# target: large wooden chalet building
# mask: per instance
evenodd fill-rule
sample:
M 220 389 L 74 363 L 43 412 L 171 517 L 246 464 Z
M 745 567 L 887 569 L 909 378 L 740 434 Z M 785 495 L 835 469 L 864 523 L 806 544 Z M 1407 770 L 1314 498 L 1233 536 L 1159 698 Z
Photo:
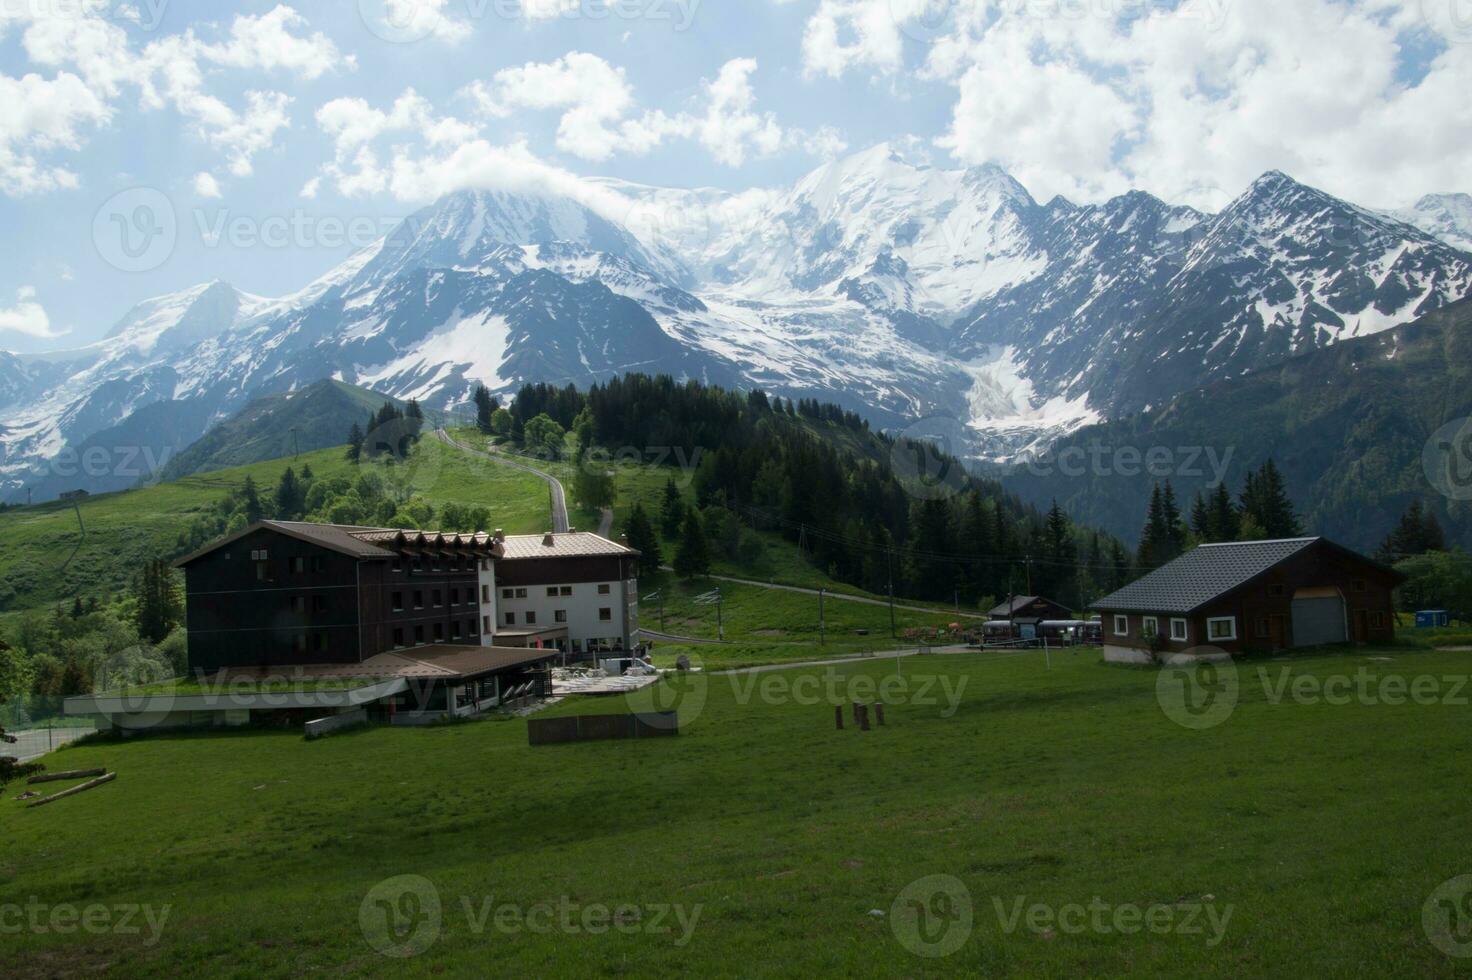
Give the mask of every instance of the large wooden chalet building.
M 262 520 L 176 561 L 184 571 L 190 675 L 207 693 L 78 698 L 68 702 L 67 713 L 94 715 L 102 726 L 126 731 L 192 725 L 239 725 L 267 718 L 315 722 L 339 714 L 360 713 L 383 722 L 414 723 L 471 715 L 513 700 L 550 693 L 550 662 L 632 650 L 638 639 L 637 551 L 594 534 L 574 532 L 508 536 L 499 532 L 461 534 Z M 285 685 L 292 695 L 284 699 L 272 693 Z
M 1334 644 L 1387 642 L 1394 638 L 1393 591 L 1402 578 L 1393 570 L 1319 536 L 1291 539 L 1202 545 L 1093 604 L 1102 615 L 1104 654 L 1109 661 L 1142 663 L 1175 658 L 1231 655 Z

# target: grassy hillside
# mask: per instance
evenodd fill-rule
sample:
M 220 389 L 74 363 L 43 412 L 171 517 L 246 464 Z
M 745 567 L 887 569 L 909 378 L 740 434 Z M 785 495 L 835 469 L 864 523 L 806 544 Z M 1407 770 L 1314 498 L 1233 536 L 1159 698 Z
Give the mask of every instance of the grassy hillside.
M 309 465 L 318 478 L 353 477 L 364 471 L 386 472 L 382 464 L 349 464 L 341 446 L 218 471 L 154 486 L 88 498 L 79 504 L 82 528 L 72 504 L 55 502 L 0 513 L 0 612 L 48 604 L 77 594 L 94 595 L 126 587 L 140 564 L 150 557 L 174 554 L 179 530 L 250 476 L 266 494 L 287 467 Z M 490 509 L 493 525 L 514 533 L 532 533 L 545 527 L 548 504 L 547 487 L 538 478 L 487 462 L 425 438 L 408 466 L 401 466 L 394 476 L 437 507 L 449 502 Z
M 25 978 L 107 970 L 114 976 L 634 975 L 643 976 L 1456 976 L 1462 968 L 1429 940 L 1422 912 L 1440 885 L 1472 868 L 1463 762 L 1472 745 L 1464 708 L 1435 704 L 1273 700 L 1247 667 L 1235 713 L 1221 726 L 1194 732 L 1171 722 L 1157 702 L 1157 672 L 1105 667 L 1087 652 L 1043 664 L 1038 655 L 912 657 L 900 666 L 909 688 L 890 687 L 887 725 L 867 733 L 833 730 L 833 702 L 898 681 L 893 661 L 735 677 L 707 676 L 685 692 L 678 738 L 528 748 L 525 721 L 490 721 L 420 730 L 371 729 L 306 744 L 297 732 L 248 732 L 77 745 L 44 760 L 53 768 L 110 767 L 117 782 L 36 811 L 0 799 L 0 902 L 60 909 L 143 904 L 161 928 L 138 916 L 138 933 L 24 930 L 0 943 L 0 975 Z M 1470 654 L 1383 650 L 1265 664 L 1312 685 L 1365 670 L 1373 679 L 1466 676 Z M 951 876 L 961 890 L 920 930 L 911 904 L 930 875 Z M 418 945 L 403 959 L 380 955 L 389 914 Z M 1012 919 L 1017 906 L 1083 910 L 1081 919 Z M 926 939 L 958 939 L 952 955 L 925 959 Z M 607 712 L 621 702 L 580 700 L 553 710 Z
M 1443 309 L 1411 324 L 1367 338 L 1337 344 L 1259 372 L 1181 395 L 1162 410 L 1084 429 L 1055 446 L 1055 459 L 1041 472 L 1018 471 L 1003 481 L 1009 489 L 1042 506 L 1054 498 L 1077 520 L 1104 528 L 1132 542 L 1138 539 L 1153 481 L 1170 479 L 1184 505 L 1212 480 L 1208 450 L 1229 463 L 1225 481 L 1237 492 L 1246 474 L 1272 456 L 1282 471 L 1289 492 L 1310 529 L 1362 549 L 1375 549 L 1414 498 L 1422 500 L 1446 526 L 1449 542 L 1472 548 L 1472 502 L 1450 500 L 1429 483 L 1422 453 L 1443 424 L 1472 415 L 1472 300 Z M 1167 452 L 1169 461 L 1155 475 L 1141 472 L 1140 459 L 1153 448 Z M 1096 472 L 1092 456 L 1079 457 L 1065 469 L 1069 449 L 1090 453 L 1095 445 L 1105 448 L 1105 472 Z M 1132 467 L 1119 465 L 1121 448 L 1138 453 Z
M 293 392 L 265 396 L 254 401 L 236 415 L 209 430 L 203 437 L 173 457 L 160 476 L 163 481 L 175 480 L 185 476 L 244 465 L 341 445 L 354 422 L 366 427 L 366 419 L 387 401 L 402 409 L 405 403 L 359 387 L 333 380 L 325 380 Z M 432 423 L 437 413 L 428 412 Z

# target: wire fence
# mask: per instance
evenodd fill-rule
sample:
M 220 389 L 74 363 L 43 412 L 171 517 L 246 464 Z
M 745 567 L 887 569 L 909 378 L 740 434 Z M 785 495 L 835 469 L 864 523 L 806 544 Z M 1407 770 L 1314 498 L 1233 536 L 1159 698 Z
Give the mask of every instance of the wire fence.
M 53 727 L 7 732 L 18 740 L 13 744 L 7 743 L 0 747 L 0 754 L 12 756 L 24 763 L 45 755 L 92 732 L 91 728 L 68 727 Z

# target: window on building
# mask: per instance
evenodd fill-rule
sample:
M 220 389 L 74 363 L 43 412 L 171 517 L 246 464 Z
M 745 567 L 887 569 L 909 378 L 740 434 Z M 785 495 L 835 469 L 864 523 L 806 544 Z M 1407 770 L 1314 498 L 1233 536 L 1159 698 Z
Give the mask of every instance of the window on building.
M 537 616 L 535 611 L 527 611 L 525 615 L 525 623 L 528 625 L 535 625 L 537 621 Z
M 612 617 L 611 608 L 605 607 L 599 609 L 599 620 L 606 622 L 611 621 Z
M 481 600 L 482 604 L 488 604 L 491 602 L 490 589 L 489 585 L 482 585 L 481 590 Z
M 450 626 L 450 635 L 452 640 L 458 640 L 461 636 L 461 628 L 458 620 L 452 620 Z
M 557 597 L 559 593 L 558 587 L 554 586 L 550 586 L 546 588 L 546 595 L 549 597 Z
M 1365 580 L 1361 579 L 1355 579 L 1351 581 L 1351 591 L 1357 593 L 1362 593 L 1368 590 Z
M 567 623 L 567 614 L 566 610 L 554 610 L 554 621 L 557 623 Z
M 525 588 L 517 588 L 515 591 L 515 598 L 523 599 L 528 597 L 528 590 Z
M 305 557 L 293 557 L 290 561 L 291 571 L 296 574 L 301 574 L 306 572 L 306 561 Z
M 610 585 L 606 583 L 598 584 L 598 595 L 610 595 Z
M 392 632 L 392 645 L 396 649 L 404 647 L 404 632 L 403 628 L 395 628 Z
M 502 589 L 502 599 L 510 599 L 514 598 L 514 590 L 509 588 Z
M 312 649 L 317 652 L 325 651 L 326 645 L 326 634 L 318 632 L 313 634 L 312 639 Z
M 516 625 L 516 616 L 514 612 L 505 612 L 505 625 L 512 626 Z
M 1175 618 L 1171 620 L 1171 638 L 1173 641 L 1184 642 L 1188 640 L 1189 636 L 1189 631 L 1187 619 Z
M 305 653 L 307 648 L 307 638 L 305 634 L 299 634 L 294 637 L 294 648 L 297 653 Z
M 424 595 L 422 590 L 416 590 L 413 594 L 414 609 L 424 609 Z
M 1370 624 L 1373 629 L 1381 629 L 1385 627 L 1387 623 L 1387 615 L 1383 612 L 1375 612 L 1370 614 Z
M 466 620 L 466 632 L 468 636 L 473 637 L 477 636 L 478 630 L 477 621 L 473 618 Z
M 291 598 L 291 610 L 295 613 L 306 613 L 306 597 L 298 595 Z
M 312 609 L 314 613 L 321 613 L 326 611 L 326 597 L 320 594 L 312 595 Z
M 403 593 L 397 591 L 392 593 L 391 600 L 391 606 L 393 611 L 400 612 L 404 610 L 403 599 Z
M 1142 618 L 1142 633 L 1149 636 L 1159 636 L 1160 634 L 1158 618 L 1153 616 L 1147 616 Z
M 256 561 L 256 577 L 257 581 L 266 581 L 268 577 L 267 561 Z
M 1207 619 L 1207 636 L 1210 641 L 1231 641 L 1237 639 L 1236 617 L 1215 617 Z
M 1128 635 L 1128 617 L 1124 615 L 1115 615 L 1113 618 L 1113 631 L 1115 635 L 1122 636 Z
M 482 617 L 483 629 L 485 633 L 490 633 L 493 629 L 490 616 L 488 615 Z
M 403 572 L 403 564 L 402 559 L 396 559 L 392 561 L 391 568 L 393 573 L 397 574 Z
M 1273 584 L 1268 586 L 1267 593 L 1271 598 L 1282 598 L 1285 594 L 1285 587 L 1281 584 Z
M 441 590 L 437 589 L 432 591 L 432 605 L 437 608 L 441 607 L 443 603 Z
M 459 588 L 452 588 L 449 593 L 450 606 L 455 606 L 459 604 L 460 598 Z
M 325 573 L 327 566 L 325 556 L 313 556 L 311 559 L 311 571 L 314 573 Z
M 413 562 L 412 569 L 416 572 L 422 572 L 424 567 L 422 558 L 416 558 Z
M 1267 618 L 1263 617 L 1257 620 L 1256 627 L 1256 634 L 1258 638 L 1269 638 L 1271 633 L 1270 621 Z
M 573 586 L 560 586 L 560 596 L 565 597 L 573 596 Z
M 414 628 L 414 639 L 416 645 L 423 645 L 425 642 L 425 631 L 423 626 L 419 625 Z

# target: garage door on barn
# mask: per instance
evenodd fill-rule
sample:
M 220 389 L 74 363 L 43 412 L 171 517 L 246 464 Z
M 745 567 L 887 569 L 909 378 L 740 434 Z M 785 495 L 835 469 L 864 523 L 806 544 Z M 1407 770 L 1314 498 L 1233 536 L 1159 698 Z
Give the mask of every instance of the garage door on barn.
M 1335 588 L 1309 588 L 1296 591 L 1292 603 L 1292 634 L 1294 647 L 1306 647 L 1348 642 L 1347 625 L 1344 598 Z

